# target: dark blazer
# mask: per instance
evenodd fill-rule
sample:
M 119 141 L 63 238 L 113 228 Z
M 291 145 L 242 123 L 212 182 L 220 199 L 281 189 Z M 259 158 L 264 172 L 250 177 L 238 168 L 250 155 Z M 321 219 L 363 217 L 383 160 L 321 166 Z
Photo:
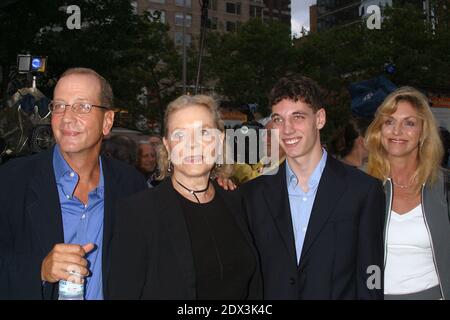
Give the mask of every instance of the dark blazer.
M 193 255 L 188 230 L 179 200 L 170 179 L 166 179 L 158 186 L 135 195 L 122 201 L 118 210 L 118 219 L 112 242 L 112 256 L 110 277 L 108 283 L 109 297 L 113 299 L 150 299 L 189 300 L 196 299 L 196 284 Z M 241 198 L 238 192 L 225 191 L 216 185 L 216 196 L 222 197 L 251 248 L 256 262 L 256 270 L 249 284 L 249 299 L 262 299 L 260 267 L 257 253 L 245 219 L 245 215 L 241 208 Z
M 0 299 L 56 299 L 58 295 L 58 285 L 48 283 L 42 286 L 41 277 L 41 265 L 43 260 L 56 244 L 64 242 L 62 217 L 55 177 L 53 167 L 53 147 L 52 149 L 33 156 L 13 160 L 0 167 Z M 105 191 L 103 249 L 102 263 L 103 271 L 103 284 L 105 284 L 109 265 L 109 248 L 112 230 L 114 204 L 117 199 L 130 195 L 146 188 L 145 181 L 141 174 L 132 167 L 122 162 L 112 159 L 102 157 Z
M 264 299 L 377 299 L 383 297 L 382 290 L 369 290 L 365 282 L 371 274 L 366 273 L 368 267 L 372 265 L 383 266 L 383 252 L 382 229 L 384 217 L 384 194 L 381 182 L 328 156 L 326 164 L 317 191 L 302 251 L 300 265 L 297 266 L 294 236 L 286 180 L 286 163 L 281 164 L 277 174 L 262 176 L 243 185 L 244 203 L 249 218 L 249 222 L 261 259 L 264 293 Z

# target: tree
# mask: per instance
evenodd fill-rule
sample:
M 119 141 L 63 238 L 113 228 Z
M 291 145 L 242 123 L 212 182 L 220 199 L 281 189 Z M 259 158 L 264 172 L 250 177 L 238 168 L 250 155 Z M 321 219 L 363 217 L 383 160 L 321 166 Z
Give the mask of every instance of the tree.
M 264 23 L 259 19 L 254 19 L 242 25 L 235 33 L 217 34 L 210 35 L 208 39 L 208 56 L 206 60 L 209 79 L 218 79 L 217 90 L 222 94 L 238 104 L 257 103 L 264 113 L 268 113 L 268 103 L 267 96 L 271 88 L 279 78 L 283 76 L 291 70 L 295 63 L 295 50 L 292 44 L 289 27 L 283 24 L 275 22 L 268 24 Z
M 19 1 L 7 7 L 4 15 L 8 18 L 1 20 L 1 47 L 6 49 L 0 53 L 0 58 L 7 71 L 9 65 L 15 65 L 16 55 L 21 52 L 27 52 L 48 56 L 48 74 L 41 79 L 40 86 L 44 90 L 48 79 L 56 77 L 69 67 L 90 67 L 97 71 L 111 82 L 115 94 L 117 107 L 128 109 L 133 113 L 138 113 L 160 117 L 165 101 L 165 97 L 174 87 L 175 82 L 179 79 L 179 56 L 167 32 L 168 26 L 159 22 L 158 18 L 149 14 L 139 15 L 135 14 L 130 1 L 114 0 L 95 1 L 89 0 L 53 1 L 48 0 L 39 2 L 33 1 Z M 70 15 L 63 9 L 69 4 L 80 6 L 82 26 L 80 30 L 66 28 L 66 22 Z M 150 94 L 147 105 L 140 105 L 136 98 L 145 86 Z M 54 82 L 48 85 L 46 93 L 49 95 Z
M 325 131 L 325 137 L 330 137 L 337 127 L 346 122 L 350 112 L 350 97 L 346 89 L 350 83 L 363 80 L 369 79 L 384 73 L 385 63 L 396 65 L 396 72 L 392 74 L 384 74 L 398 85 L 408 85 L 433 91 L 449 91 L 450 85 L 450 49 L 449 10 L 443 10 L 436 25 L 427 20 L 422 10 L 410 4 L 406 4 L 386 8 L 383 13 L 384 19 L 379 30 L 371 30 L 367 28 L 365 21 L 345 27 L 341 27 L 319 33 L 312 33 L 307 36 L 296 41 L 298 49 L 298 62 L 296 72 L 309 76 L 316 80 L 326 89 L 329 100 L 328 117 L 329 121 Z
M 12 74 L 9 72 L 15 67 L 17 54 L 31 52 L 35 47 L 35 41 L 40 30 L 43 27 L 51 25 L 57 21 L 61 14 L 58 9 L 61 4 L 61 1 L 44 0 L 39 2 L 28 0 L 20 1 L 9 1 L 0 7 L 0 63 L 2 71 L 2 86 L 0 90 L 2 94 L 1 98 L 6 99 L 7 91 L 7 87 L 10 82 Z

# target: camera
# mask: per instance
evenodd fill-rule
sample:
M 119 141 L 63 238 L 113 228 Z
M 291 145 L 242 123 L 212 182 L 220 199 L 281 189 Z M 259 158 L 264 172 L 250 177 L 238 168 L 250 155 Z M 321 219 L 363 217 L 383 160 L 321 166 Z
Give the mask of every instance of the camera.
M 17 57 L 17 62 L 18 72 L 23 74 L 26 73 L 44 73 L 46 70 L 47 61 L 47 57 L 41 56 L 34 56 L 29 54 L 25 55 L 20 55 L 20 53 Z

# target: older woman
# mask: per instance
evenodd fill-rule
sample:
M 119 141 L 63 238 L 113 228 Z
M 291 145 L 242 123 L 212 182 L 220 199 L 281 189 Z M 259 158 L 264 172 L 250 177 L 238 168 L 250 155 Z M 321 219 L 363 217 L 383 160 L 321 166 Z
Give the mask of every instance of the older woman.
M 241 208 L 240 195 L 235 191 L 224 191 L 211 181 L 211 177 L 219 168 L 215 163 L 221 153 L 224 137 L 224 130 L 215 101 L 207 96 L 197 95 L 193 96 L 182 96 L 168 105 L 165 116 L 164 146 L 158 163 L 163 180 L 159 186 L 129 198 L 121 204 L 112 243 L 111 269 L 108 288 L 109 298 L 116 299 L 257 299 L 262 297 L 258 257 Z
M 439 167 L 444 154 L 436 123 L 425 96 L 412 87 L 402 87 L 388 96 L 378 110 L 375 119 L 368 129 L 366 140 L 369 152 L 368 173 L 384 181 L 387 195 L 387 217 L 385 227 L 385 278 L 384 285 L 385 299 L 450 299 L 450 228 L 447 186 L 448 173 Z

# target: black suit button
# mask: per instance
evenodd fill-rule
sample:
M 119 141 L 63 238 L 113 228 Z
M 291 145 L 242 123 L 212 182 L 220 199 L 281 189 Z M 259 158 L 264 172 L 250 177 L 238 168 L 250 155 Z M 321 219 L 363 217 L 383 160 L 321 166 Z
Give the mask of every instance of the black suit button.
M 295 283 L 295 279 L 291 277 L 289 280 L 289 283 L 292 285 L 296 284 Z

